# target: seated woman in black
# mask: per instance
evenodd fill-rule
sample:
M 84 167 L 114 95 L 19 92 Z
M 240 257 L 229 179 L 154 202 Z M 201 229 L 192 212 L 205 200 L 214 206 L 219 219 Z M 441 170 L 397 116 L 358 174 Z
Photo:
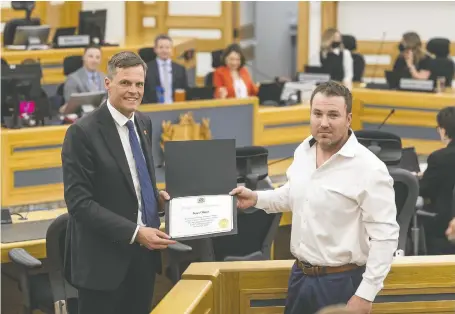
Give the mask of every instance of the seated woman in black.
M 429 201 L 428 210 L 437 214 L 436 218 L 429 218 L 424 221 L 428 252 L 430 255 L 451 254 L 455 254 L 455 246 L 450 244 L 445 233 L 448 225 L 454 214 L 452 208 L 453 189 L 455 185 L 455 106 L 442 109 L 437 115 L 438 132 L 442 141 L 447 147 L 433 152 L 427 159 L 428 166 L 420 181 L 420 195 Z
M 409 32 L 404 34 L 398 48 L 400 50 L 400 54 L 394 64 L 393 71 L 399 74 L 400 77 L 426 80 L 430 78 L 431 74 L 431 56 L 422 48 L 422 44 L 419 35 L 414 32 Z
M 353 59 L 350 51 L 344 48 L 341 34 L 336 28 L 329 28 L 323 33 L 320 54 L 320 61 L 323 68 L 326 72 L 330 74 L 332 80 L 341 82 L 349 88 L 352 86 L 353 72 Z

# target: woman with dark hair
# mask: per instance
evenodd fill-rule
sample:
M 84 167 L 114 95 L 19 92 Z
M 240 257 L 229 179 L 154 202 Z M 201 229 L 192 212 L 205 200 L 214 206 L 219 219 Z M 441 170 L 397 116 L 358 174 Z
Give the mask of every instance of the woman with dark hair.
M 237 44 L 230 44 L 223 52 L 221 59 L 221 66 L 216 69 L 213 76 L 213 84 L 216 88 L 215 95 L 216 98 L 244 98 L 257 95 L 258 87 L 254 84 L 248 71 L 245 67 L 245 57 L 239 45 Z
M 420 38 L 418 34 L 414 32 L 409 32 L 404 34 L 398 48 L 400 51 L 400 55 L 396 60 L 392 71 L 399 73 L 401 77 L 426 80 L 430 78 L 431 72 L 431 57 L 424 49 Z
M 425 220 L 425 233 L 427 242 L 428 252 L 431 255 L 448 254 L 455 254 L 455 247 L 450 244 L 447 238 L 446 231 L 450 221 L 453 217 L 453 190 L 455 186 L 455 106 L 443 108 L 437 115 L 437 130 L 440 136 L 441 140 L 447 147 L 435 151 L 429 156 L 427 161 L 428 165 L 420 181 L 420 195 L 429 200 L 428 210 L 437 214 L 435 218 Z

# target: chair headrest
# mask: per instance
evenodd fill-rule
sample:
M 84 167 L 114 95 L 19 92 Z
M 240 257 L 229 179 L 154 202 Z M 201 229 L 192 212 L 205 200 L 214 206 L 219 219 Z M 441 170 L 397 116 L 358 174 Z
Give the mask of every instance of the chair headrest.
M 450 54 L 450 40 L 446 38 L 433 38 L 428 41 L 427 46 L 427 50 L 434 55 L 439 58 L 447 58 Z
M 212 60 L 212 68 L 216 68 L 221 66 L 222 62 L 221 63 L 221 59 L 223 52 L 223 50 L 216 50 L 211 52 Z
M 145 63 L 151 62 L 151 61 L 155 60 L 157 55 L 156 54 L 153 47 L 146 47 L 138 50 L 138 53 Z
M 63 63 L 64 75 L 66 76 L 74 72 L 83 66 L 82 56 L 76 56 L 72 55 L 74 56 L 69 56 L 65 57 Z
M 350 35 L 343 35 L 342 38 L 343 44 L 345 48 L 351 51 L 357 50 L 356 39 L 354 36 Z
M 259 180 L 264 179 L 268 174 L 268 166 L 267 162 L 268 158 L 268 151 L 266 148 L 258 146 L 250 146 L 246 147 L 241 147 L 236 149 L 237 178 L 237 183 L 245 182 L 245 178 L 249 175 L 257 175 Z
M 361 130 L 355 131 L 355 135 L 357 138 L 358 142 L 365 146 L 377 156 L 381 160 L 388 166 L 397 165 L 400 163 L 402 152 L 402 145 L 400 137 L 392 133 L 382 131 L 374 130 Z

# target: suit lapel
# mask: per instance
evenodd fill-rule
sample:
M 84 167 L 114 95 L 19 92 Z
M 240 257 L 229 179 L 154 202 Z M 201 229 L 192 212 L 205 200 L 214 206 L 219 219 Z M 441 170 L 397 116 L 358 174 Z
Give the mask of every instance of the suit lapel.
M 85 70 L 84 67 L 83 67 L 78 70 L 79 81 L 80 79 L 81 83 L 86 91 L 88 92 L 92 91 L 90 84 L 89 79 Z
M 158 61 L 156 60 L 154 60 L 152 64 L 153 68 L 154 66 L 154 71 L 151 72 L 154 73 L 155 73 L 156 86 L 162 86 L 160 76 L 160 70 L 158 65 Z
M 100 110 L 100 114 L 99 121 L 102 126 L 100 126 L 100 130 L 108 148 L 116 161 L 120 169 L 123 174 L 128 186 L 130 191 L 136 196 L 134 186 L 124 150 L 116 127 L 115 122 L 110 113 L 107 107 L 106 103 L 104 103 L 99 110 Z

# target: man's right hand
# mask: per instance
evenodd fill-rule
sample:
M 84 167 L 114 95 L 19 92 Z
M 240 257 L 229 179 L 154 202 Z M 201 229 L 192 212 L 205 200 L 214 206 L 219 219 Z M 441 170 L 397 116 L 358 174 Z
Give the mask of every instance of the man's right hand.
M 236 196 L 237 198 L 237 207 L 241 209 L 246 209 L 255 206 L 257 202 L 258 197 L 256 192 L 249 189 L 243 186 L 239 186 L 231 191 L 229 195 Z
M 177 243 L 173 240 L 170 240 L 170 236 L 163 232 L 157 229 L 148 227 L 144 227 L 140 226 L 135 240 L 147 248 L 151 250 L 166 249 L 168 245 Z

